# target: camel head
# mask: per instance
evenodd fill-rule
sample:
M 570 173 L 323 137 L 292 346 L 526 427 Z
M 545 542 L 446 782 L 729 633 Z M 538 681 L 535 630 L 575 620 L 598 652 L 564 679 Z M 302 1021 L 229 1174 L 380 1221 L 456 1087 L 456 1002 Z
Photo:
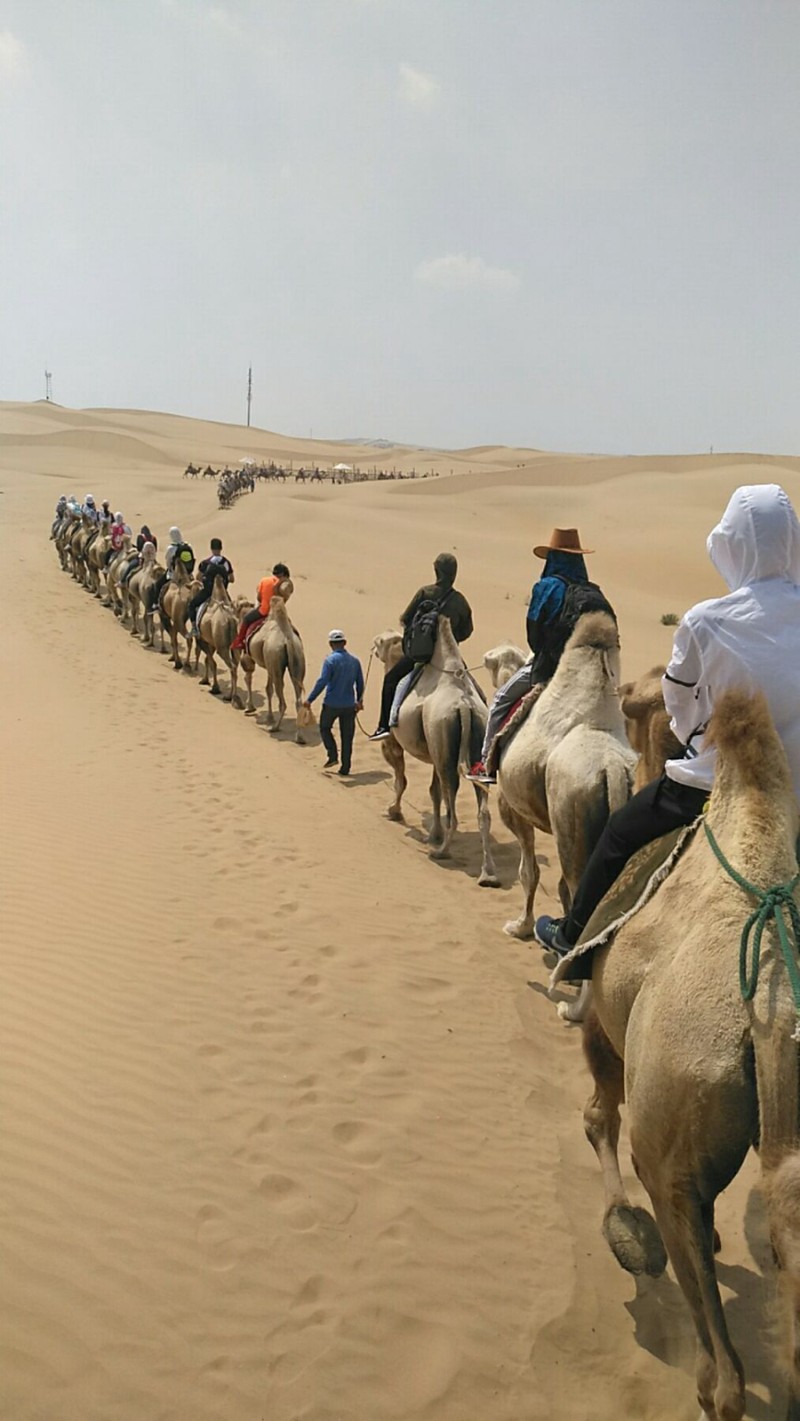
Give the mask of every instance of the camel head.
M 391 630 L 377 635 L 373 640 L 371 652 L 386 666 L 387 670 L 392 668 L 400 659 L 402 655 L 402 634 Z
M 483 659 L 483 664 L 490 673 L 493 685 L 496 689 L 505 684 L 516 671 L 527 661 L 527 654 L 509 641 L 498 645 L 485 653 Z

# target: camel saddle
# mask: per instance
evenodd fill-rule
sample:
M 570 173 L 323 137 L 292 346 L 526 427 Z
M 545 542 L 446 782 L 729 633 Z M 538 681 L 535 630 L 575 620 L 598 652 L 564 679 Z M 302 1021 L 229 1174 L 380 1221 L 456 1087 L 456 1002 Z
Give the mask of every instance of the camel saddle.
M 489 774 L 496 774 L 502 754 L 528 717 L 547 683 L 538 683 L 513 706 L 502 723 L 493 741 L 487 758 L 486 767 Z
M 701 814 L 691 824 L 677 828 L 647 844 L 634 854 L 595 910 L 575 947 L 558 964 L 551 977 L 551 984 L 591 980 L 593 956 L 596 949 L 610 944 L 621 927 L 645 906 L 668 876 L 693 839 L 703 819 Z

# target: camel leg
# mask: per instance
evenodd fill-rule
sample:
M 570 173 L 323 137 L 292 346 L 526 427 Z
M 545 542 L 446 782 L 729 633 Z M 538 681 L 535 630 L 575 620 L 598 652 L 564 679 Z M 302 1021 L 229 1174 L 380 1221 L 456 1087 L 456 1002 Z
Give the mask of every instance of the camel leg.
M 204 662 L 204 673 L 199 683 L 200 686 L 208 686 L 210 683 L 210 675 L 211 663 L 209 654 L 205 647 L 203 648 Z
M 699 1401 L 703 1410 L 712 1421 L 740 1421 L 745 1411 L 744 1369 L 730 1339 L 719 1292 L 714 1263 L 713 1206 L 701 1201 L 693 1184 L 684 1177 L 677 1177 L 662 1158 L 657 1185 L 654 1178 L 652 1198 L 657 1218 L 677 1280 L 691 1310 L 697 1336 L 696 1376 Z
M 447 855 L 451 833 L 449 826 L 447 832 L 443 830 L 441 815 L 442 793 L 442 784 L 437 771 L 434 767 L 429 791 L 433 813 L 433 818 L 427 841 L 431 848 L 431 858 L 441 858 Z
M 491 838 L 491 820 L 488 791 L 478 784 L 474 784 L 478 813 L 478 820 L 482 850 L 482 859 L 481 870 L 478 882 L 480 887 L 499 887 L 500 883 L 493 858 Z
M 504 926 L 504 933 L 523 940 L 531 938 L 534 933 L 533 905 L 540 875 L 535 853 L 535 832 L 534 825 L 520 816 L 509 806 L 501 792 L 497 799 L 501 818 L 506 826 L 513 832 L 520 846 L 520 862 L 519 875 L 524 895 L 522 915 L 517 919 L 507 922 Z
M 240 703 L 238 697 L 238 658 L 235 652 L 229 652 L 226 659 L 230 674 L 231 685 L 229 701 L 235 707 L 239 707 Z
M 252 685 L 254 669 L 254 663 L 250 662 L 248 666 L 247 661 L 243 660 L 241 664 L 244 672 L 246 688 L 245 715 L 256 715 L 256 708 L 253 699 L 253 690 Z
M 220 696 L 221 692 L 219 687 L 216 662 L 213 650 L 206 650 L 206 676 L 210 673 L 213 678 L 213 682 L 209 693 L 215 696 Z
M 279 677 L 271 678 L 267 690 L 270 711 L 267 723 L 272 734 L 276 734 L 279 730 L 286 712 L 287 705 L 284 692 L 284 682 L 283 673 Z M 277 695 L 278 707 L 277 718 L 272 724 L 272 692 Z
M 302 685 L 295 680 L 294 676 L 291 677 L 295 695 L 295 711 L 297 716 L 302 705 L 304 694 L 304 689 Z M 297 744 L 305 745 L 306 741 L 300 728 L 296 726 L 295 740 Z
M 395 780 L 394 784 L 395 798 L 394 803 L 389 807 L 388 814 L 389 819 L 398 822 L 404 822 L 401 806 L 401 801 L 407 785 L 407 780 L 404 767 L 404 752 L 393 735 L 381 742 L 381 748 L 385 759 L 394 772 Z
M 600 1163 L 605 1189 L 605 1207 L 603 1233 L 618 1262 L 627 1271 L 636 1275 L 660 1276 L 666 1266 L 666 1254 L 654 1222 L 646 1210 L 630 1205 L 619 1167 L 618 1146 L 620 1127 L 620 1106 L 624 1099 L 623 1064 L 602 1027 L 596 1012 L 591 1011 L 584 1024 L 583 1039 L 584 1054 L 595 1084 L 595 1090 L 584 1110 L 584 1129 Z

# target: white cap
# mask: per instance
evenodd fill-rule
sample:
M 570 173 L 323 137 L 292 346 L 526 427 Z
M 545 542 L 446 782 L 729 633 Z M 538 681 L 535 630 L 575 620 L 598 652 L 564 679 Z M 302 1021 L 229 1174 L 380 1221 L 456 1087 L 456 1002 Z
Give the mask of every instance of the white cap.
M 329 642 L 346 642 L 346 637 L 344 632 L 340 629 L 333 628 L 329 633 L 328 638 Z
M 169 531 L 170 539 L 174 542 L 179 542 L 182 540 L 180 530 L 176 527 L 172 527 Z

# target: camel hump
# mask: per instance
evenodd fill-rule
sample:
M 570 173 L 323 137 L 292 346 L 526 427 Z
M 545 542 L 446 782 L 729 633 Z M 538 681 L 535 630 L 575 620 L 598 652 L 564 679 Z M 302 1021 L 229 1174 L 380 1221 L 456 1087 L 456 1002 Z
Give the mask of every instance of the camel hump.
M 754 788 L 767 789 L 767 771 L 770 766 L 778 770 L 780 778 L 788 783 L 788 763 L 773 722 L 768 702 L 763 692 L 731 687 L 721 695 L 715 707 L 707 733 L 707 741 L 716 747 L 722 760 L 734 766 L 743 783 Z
M 602 610 L 585 613 L 578 619 L 568 644 L 572 648 L 589 646 L 602 650 L 616 649 L 619 645 L 618 628 L 612 616 Z
M 619 688 L 620 701 L 623 713 L 627 718 L 635 720 L 643 719 L 649 712 L 658 709 L 663 710 L 663 698 L 662 679 L 666 668 L 662 665 L 652 668 L 637 681 L 627 683 Z

